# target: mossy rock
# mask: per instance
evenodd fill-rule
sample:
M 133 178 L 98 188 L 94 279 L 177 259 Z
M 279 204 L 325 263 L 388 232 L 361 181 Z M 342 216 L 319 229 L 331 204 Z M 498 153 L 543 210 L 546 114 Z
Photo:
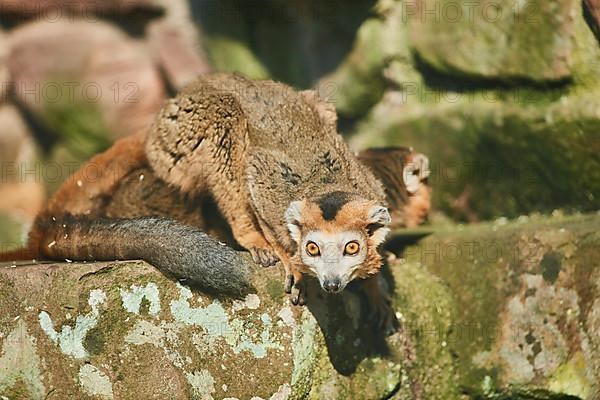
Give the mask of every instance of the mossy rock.
M 571 70 L 575 15 L 578 9 L 576 0 L 538 0 L 519 4 L 509 0 L 473 2 L 444 0 L 421 0 L 405 6 L 410 17 L 411 45 L 423 61 L 440 71 L 451 74 L 487 79 L 506 80 L 524 79 L 540 82 L 570 78 Z
M 357 149 L 373 146 L 412 146 L 429 157 L 432 169 L 433 202 L 436 208 L 456 219 L 474 221 L 504 216 L 513 217 L 531 212 L 550 212 L 558 208 L 590 211 L 600 208 L 600 142 L 598 134 L 600 120 L 598 96 L 600 92 L 600 46 L 584 20 L 581 4 L 568 1 L 556 6 L 556 11 L 571 12 L 550 17 L 544 13 L 557 2 L 527 3 L 540 8 L 540 26 L 559 19 L 568 25 L 568 33 L 564 40 L 570 46 L 569 81 L 542 85 L 526 80 L 494 81 L 475 74 L 468 75 L 451 69 L 433 68 L 418 57 L 414 61 L 399 46 L 384 69 L 390 83 L 382 98 L 354 128 L 351 143 Z M 391 7 L 385 24 L 390 26 L 389 17 L 399 7 L 403 10 L 402 21 L 407 20 L 411 28 L 438 32 L 440 40 L 446 39 L 437 29 L 451 29 L 453 37 L 465 37 L 454 45 L 439 45 L 440 51 L 449 56 L 462 57 L 463 53 L 480 57 L 479 47 L 463 48 L 463 44 L 480 37 L 470 35 L 468 28 L 479 29 L 477 25 L 435 23 L 433 13 L 423 21 L 413 21 L 423 9 L 383 1 Z M 512 48 L 519 57 L 537 57 L 539 53 L 529 54 L 526 48 Z M 495 43 L 477 44 L 500 57 L 507 56 L 493 47 Z M 426 36 L 410 37 L 409 44 L 422 45 L 429 40 Z M 399 38 L 406 27 L 397 22 Z M 435 8 L 426 1 L 416 6 Z M 438 2 L 437 7 L 443 9 L 448 3 Z M 513 33 L 518 38 L 522 31 Z M 559 29 L 554 35 L 563 35 Z M 532 44 L 538 36 L 532 35 Z
M 217 70 L 227 72 L 239 72 L 252 79 L 266 79 L 270 76 L 264 65 L 261 63 L 244 42 L 228 37 L 213 37 L 206 40 L 206 45 L 211 63 Z
M 539 217 L 441 229 L 418 245 L 410 247 L 383 272 L 394 293 L 393 303 L 403 329 L 387 339 L 371 328 L 365 303 L 350 287 L 337 297 L 327 295 L 309 279 L 307 307 L 295 308 L 273 288 L 282 275 L 277 270 L 254 267 L 252 280 L 257 292 L 240 300 L 211 298 L 169 280 L 144 262 L 88 263 L 0 266 L 0 302 L 5 316 L 0 321 L 0 394 L 42 398 L 50 391 L 60 398 L 79 398 L 87 396 L 141 398 L 157 395 L 173 398 L 249 397 L 305 399 L 340 398 L 367 399 L 460 399 L 464 393 L 474 398 L 555 399 L 563 398 L 596 399 L 600 374 L 600 277 L 598 265 L 600 214 L 566 217 Z
M 502 219 L 497 222 L 441 229 L 418 245 L 406 250 L 406 263 L 419 263 L 445 283 L 458 311 L 449 324 L 440 329 L 448 334 L 446 341 L 452 352 L 459 376 L 459 384 L 463 392 L 478 398 L 560 399 L 595 399 L 599 389 L 600 373 L 598 338 L 600 326 L 600 314 L 596 308 L 600 303 L 600 214 L 590 215 L 522 218 L 512 222 Z
M 432 171 L 430 182 L 433 187 L 433 203 L 436 208 L 455 218 L 472 221 L 503 216 L 513 217 L 535 211 L 548 212 L 560 208 L 588 211 L 600 208 L 600 142 L 598 134 L 600 127 L 596 95 L 564 96 L 556 101 L 550 101 L 534 91 L 526 94 L 540 101 L 530 104 L 508 102 L 495 95 L 480 93 L 474 95 L 455 93 L 457 101 L 441 101 L 437 104 L 421 103 L 418 99 L 402 106 L 391 94 L 376 107 L 368 118 L 360 123 L 352 140 L 353 146 L 357 148 L 397 145 L 412 146 L 429 157 Z
M 337 69 L 331 74 L 322 78 L 318 84 L 319 94 L 333 103 L 340 114 L 349 117 L 355 117 L 363 114 L 379 101 L 385 89 L 385 84 L 382 72 L 385 62 L 383 45 L 388 40 L 393 40 L 397 38 L 386 37 L 386 29 L 383 21 L 378 18 L 371 18 L 359 27 L 353 49 Z
M 309 306 L 301 308 L 291 306 L 288 299 L 272 293 L 274 282 L 280 283 L 280 273 L 274 269 L 256 268 L 252 280 L 258 292 L 240 300 L 211 298 L 167 279 L 147 264 L 133 261 L 117 263 L 88 263 L 0 266 L 0 303 L 7 318 L 0 318 L 0 373 L 0 395 L 9 396 L 24 393 L 26 398 L 44 398 L 50 392 L 61 398 L 146 398 L 154 396 L 185 399 L 242 398 L 320 399 L 349 397 L 354 399 L 413 398 L 414 393 L 420 393 L 427 398 L 458 399 L 447 349 L 424 350 L 422 361 L 413 361 L 416 338 L 399 333 L 387 339 L 371 328 L 363 299 L 353 291 L 345 291 L 341 296 L 326 296 L 314 280 L 309 286 Z M 402 267 L 405 272 L 411 271 L 435 297 L 413 301 L 411 294 L 398 299 L 397 309 L 410 308 L 411 313 L 423 314 L 436 306 L 445 307 L 448 295 L 438 283 L 411 267 Z M 27 359 L 14 357 L 20 353 L 29 355 Z M 441 316 L 432 318 L 448 318 L 445 310 Z

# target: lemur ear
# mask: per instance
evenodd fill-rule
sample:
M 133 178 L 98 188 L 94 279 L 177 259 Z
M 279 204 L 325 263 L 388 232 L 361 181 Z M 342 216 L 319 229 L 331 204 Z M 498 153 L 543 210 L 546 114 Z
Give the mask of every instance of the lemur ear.
M 387 208 L 379 205 L 375 205 L 368 212 L 367 232 L 370 237 L 372 242 L 376 245 L 378 245 L 383 242 L 386 236 L 390 229 L 388 227 L 391 221 L 391 217 Z
M 302 201 L 293 201 L 288 207 L 284 215 L 285 221 L 291 237 L 296 243 L 299 243 L 301 239 L 301 229 L 300 231 L 302 221 L 301 214 L 303 203 Z
M 418 153 L 411 156 L 409 162 L 404 167 L 402 173 L 402 177 L 409 194 L 414 195 L 418 190 L 422 182 L 426 180 L 430 174 L 428 157 L 420 153 Z

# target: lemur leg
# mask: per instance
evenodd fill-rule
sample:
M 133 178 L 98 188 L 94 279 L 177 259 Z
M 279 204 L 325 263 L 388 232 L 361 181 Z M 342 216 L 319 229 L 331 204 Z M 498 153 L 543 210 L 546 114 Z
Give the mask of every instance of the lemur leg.
M 285 276 L 284 291 L 290 295 L 290 299 L 293 305 L 304 305 L 306 302 L 306 292 L 302 273 L 295 268 L 290 256 L 286 250 L 279 244 L 271 231 L 267 228 L 263 226 L 264 230 L 255 226 L 262 225 L 249 214 L 232 216 L 231 221 L 231 225 L 234 236 L 240 245 L 249 250 L 255 262 L 266 267 L 272 266 L 280 260 L 284 266 Z
M 295 305 L 306 305 L 306 291 L 305 282 L 303 278 L 303 273 L 297 268 L 292 256 L 291 256 L 280 246 L 276 246 L 281 261 L 284 267 L 285 278 L 284 285 L 284 291 L 289 294 L 291 303 Z
M 293 305 L 302 305 L 306 304 L 306 290 L 305 283 L 303 278 L 303 274 L 296 269 L 292 267 L 286 269 L 286 279 L 284 289 L 286 293 L 290 294 L 290 299 Z
M 271 245 L 278 258 L 283 264 L 285 276 L 284 287 L 284 291 L 288 294 L 290 294 L 290 299 L 293 305 L 304 305 L 306 302 L 306 291 L 302 272 L 297 268 L 292 255 L 279 242 L 273 230 L 269 228 L 265 222 L 258 218 L 258 222 L 261 228 L 265 238 Z
M 364 280 L 362 289 L 366 296 L 372 313 L 372 317 L 377 329 L 382 330 L 386 336 L 388 336 L 396 332 L 400 327 L 399 321 L 397 319 L 391 303 L 391 298 L 382 286 L 380 281 L 381 277 L 377 275 Z
M 277 254 L 258 227 L 258 223 L 250 213 L 240 213 L 237 209 L 237 215 L 231 215 L 236 212 L 225 212 L 225 218 L 229 221 L 234 237 L 239 244 L 250 252 L 255 263 L 259 264 L 265 267 L 269 267 L 274 265 L 280 260 Z
M 285 278 L 284 285 L 284 291 L 289 294 L 291 303 L 295 305 L 302 305 L 306 304 L 306 289 L 302 271 L 297 268 L 292 256 L 280 245 L 274 245 L 275 249 L 284 267 Z

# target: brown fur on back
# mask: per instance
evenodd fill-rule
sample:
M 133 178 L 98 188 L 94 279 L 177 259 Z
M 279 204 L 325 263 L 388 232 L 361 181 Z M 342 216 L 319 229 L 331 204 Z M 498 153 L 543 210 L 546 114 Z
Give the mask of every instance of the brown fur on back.
M 310 100 L 287 85 L 270 81 L 251 81 L 238 75 L 216 74 L 202 79 L 185 89 L 163 109 L 147 139 L 146 150 L 150 165 L 160 178 L 175 185 L 185 192 L 209 191 L 229 222 L 241 215 L 250 215 L 248 223 L 269 231 L 284 248 L 292 247 L 283 217 L 285 210 L 293 200 L 316 197 L 328 192 L 341 190 L 355 193 L 365 198 L 386 202 L 382 186 L 369 169 L 364 167 L 349 150 L 329 117 Z
M 60 215 L 65 213 L 95 217 L 131 218 L 145 216 L 168 217 L 188 225 L 195 226 L 206 231 L 215 237 L 233 246 L 237 246 L 227 222 L 212 198 L 204 193 L 198 195 L 186 194 L 179 188 L 168 184 L 157 176 L 147 163 L 144 151 L 144 135 L 138 134 L 117 141 L 109 150 L 94 157 L 63 184 L 50 200 L 42 215 Z M 413 226 L 421 222 L 430 205 L 428 188 L 423 188 L 422 196 L 409 196 L 401 179 L 404 162 L 410 154 L 410 149 L 388 149 L 366 150 L 358 154 L 359 160 L 370 168 L 385 185 L 388 203 L 392 212 L 394 224 L 398 226 Z M 262 176 L 275 177 L 292 186 L 301 177 L 298 173 L 275 162 L 266 162 L 260 166 Z M 2 256 L 3 260 L 39 258 L 39 250 L 20 250 L 10 255 Z M 342 168 L 330 158 L 324 157 L 320 160 L 331 166 L 331 172 L 337 172 Z M 30 243 L 37 243 L 41 232 L 36 232 L 35 225 L 30 234 Z M 311 185 L 311 179 L 318 184 L 321 180 L 316 177 L 307 179 Z M 332 189 L 325 175 L 325 186 Z M 265 170 L 266 166 L 276 167 L 273 171 Z M 311 168 L 304 168 L 303 172 L 311 174 Z M 207 171 L 211 171 L 212 165 L 206 164 Z M 257 158 L 269 156 L 261 153 Z

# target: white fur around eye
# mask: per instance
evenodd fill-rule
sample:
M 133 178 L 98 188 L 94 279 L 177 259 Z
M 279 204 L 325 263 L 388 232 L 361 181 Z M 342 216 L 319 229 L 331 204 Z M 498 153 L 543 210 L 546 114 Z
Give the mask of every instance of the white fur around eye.
M 363 233 L 359 231 L 342 231 L 336 232 L 308 231 L 302 239 L 302 246 L 305 247 L 307 243 L 313 242 L 319 246 L 320 250 L 320 255 L 316 257 L 310 256 L 307 251 L 302 251 L 300 255 L 303 263 L 313 275 L 317 277 L 322 282 L 327 279 L 335 278 L 340 280 L 344 286 L 351 280 L 356 269 L 360 267 L 367 257 L 367 243 Z M 348 255 L 344 253 L 345 247 L 348 243 L 353 241 L 357 242 L 359 249 L 357 253 L 353 255 Z

